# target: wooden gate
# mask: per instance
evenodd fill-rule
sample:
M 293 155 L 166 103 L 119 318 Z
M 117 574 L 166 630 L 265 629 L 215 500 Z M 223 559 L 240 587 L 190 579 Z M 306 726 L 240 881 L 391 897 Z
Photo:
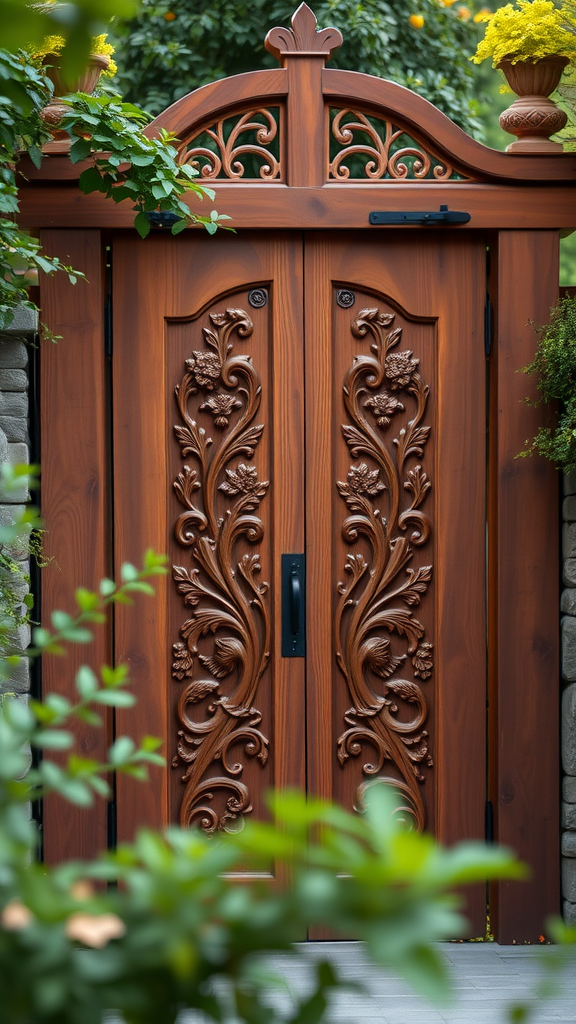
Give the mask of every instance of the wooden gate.
M 392 83 L 323 67 L 340 33 L 316 30 L 314 15 L 302 4 L 289 29 L 272 29 L 266 42 L 283 67 L 214 83 L 179 101 L 151 125 L 178 132 L 182 160 L 193 162 L 217 192 L 216 208 L 233 216 L 236 236 L 191 231 L 177 238 L 156 231 L 143 243 L 130 228 L 132 212 L 77 193 L 76 169 L 53 156 L 24 190 L 22 222 L 43 226 L 45 247 L 86 270 L 90 289 L 48 279 L 43 286 L 43 317 L 66 340 L 41 353 L 43 508 L 49 531 L 47 547 L 62 567 L 44 570 L 44 608 L 66 605 L 69 582 L 91 584 L 126 559 L 137 561 L 147 545 L 169 551 L 173 575 L 160 585 L 158 599 L 116 614 L 113 633 L 100 639 L 97 658 L 127 660 L 139 699 L 137 712 L 119 713 L 109 729 L 164 736 L 169 765 L 146 788 L 118 778 L 114 809 L 118 838 L 130 837 L 138 824 L 195 823 L 205 828 L 238 827 L 245 814 L 262 815 L 266 789 L 294 785 L 360 808 L 366 787 L 384 778 L 398 785 L 408 817 L 446 842 L 484 836 L 486 814 L 499 841 L 513 845 L 534 869 L 532 883 L 495 885 L 489 908 L 499 941 L 536 941 L 546 912 L 558 910 L 557 488 L 554 472 L 538 460 L 515 460 L 539 414 L 521 402 L 530 383 L 515 372 L 532 357 L 534 334 L 527 320 L 543 321 L 558 292 L 558 230 L 573 225 L 574 156 L 513 156 L 484 149 L 423 100 Z M 105 808 L 89 817 L 52 811 L 45 821 L 45 853 L 88 855 L 108 841 Z M 407 214 L 415 226 L 370 226 L 372 212 Z M 427 227 L 426 213 L 442 213 L 468 212 L 469 222 Z M 486 905 L 479 891 L 468 909 L 477 935 L 484 932 Z M 63 689 L 59 671 L 47 664 L 43 685 Z M 100 738 L 84 733 L 83 748 L 97 754 Z M 102 340 L 106 310 L 113 312 L 107 349 Z

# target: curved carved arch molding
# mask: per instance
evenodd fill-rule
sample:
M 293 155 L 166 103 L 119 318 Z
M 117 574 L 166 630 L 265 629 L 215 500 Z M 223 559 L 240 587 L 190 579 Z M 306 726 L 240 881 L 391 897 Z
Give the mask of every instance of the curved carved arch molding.
M 263 385 L 249 355 L 235 351 L 237 343 L 251 338 L 254 321 L 243 308 L 231 308 L 208 315 L 210 324 L 202 329 L 203 347 L 191 352 L 185 362 L 184 373 L 174 392 L 180 421 L 173 427 L 185 462 L 173 485 L 183 510 L 175 522 L 174 531 L 178 544 L 191 553 L 189 564 L 172 566 L 176 588 L 188 613 L 173 649 L 172 677 L 182 685 L 177 707 L 178 741 L 173 767 L 183 769 L 184 793 L 179 817 L 183 827 L 198 825 L 208 832 L 236 827 L 238 819 L 252 810 L 251 793 L 242 778 L 245 765 L 232 757 L 232 748 L 242 747 L 245 755 L 266 765 L 270 742 L 260 727 L 262 716 L 255 704 L 259 684 L 269 662 L 271 624 L 266 582 L 260 581 L 260 545 L 265 531 L 258 509 L 269 488 L 254 462 L 264 426 L 257 422 Z M 213 419 L 210 433 L 199 424 L 201 410 Z M 239 555 L 241 546 L 250 550 Z
M 340 528 L 345 545 L 350 548 L 343 567 L 346 575 L 338 585 L 335 628 L 336 660 L 352 704 L 343 717 L 345 727 L 337 741 L 338 760 L 343 769 L 366 748 L 377 753 L 374 760 L 362 763 L 363 780 L 356 790 L 355 807 L 361 809 L 366 788 L 380 780 L 394 786 L 403 795 L 405 812 L 418 830 L 425 828 L 425 808 L 421 790 L 424 781 L 423 764 L 432 767 L 427 728 L 428 708 L 426 685 L 433 672 L 433 647 L 425 624 L 414 614 L 432 579 L 432 564 L 410 565 L 416 550 L 430 542 L 432 523 L 424 508 L 432 487 L 424 457 L 432 428 L 425 423 L 430 388 L 419 373 L 420 359 L 410 349 L 400 348 L 404 328 L 394 326 L 396 314 L 375 307 L 362 309 L 349 325 L 353 338 L 369 343 L 369 350 L 356 353 L 343 381 L 343 400 L 348 419 L 340 428 L 352 460 L 345 480 L 336 483 L 347 512 Z

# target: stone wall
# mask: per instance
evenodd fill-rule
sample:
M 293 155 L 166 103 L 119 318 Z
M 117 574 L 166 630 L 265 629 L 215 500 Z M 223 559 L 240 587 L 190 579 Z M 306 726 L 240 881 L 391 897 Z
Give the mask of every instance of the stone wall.
M 32 312 L 24 308 L 20 308 L 10 328 L 0 332 L 0 463 L 22 464 L 31 462 L 30 453 L 28 387 L 29 344 L 34 340 L 37 328 L 37 318 Z M 12 523 L 16 515 L 22 511 L 28 496 L 27 491 L 4 493 L 0 486 L 0 524 Z M 30 681 L 28 660 L 22 659 L 12 674 L 10 680 L 0 685 L 0 691 L 25 694 L 29 691 Z M 25 650 L 29 642 L 29 626 L 23 626 L 13 635 L 13 649 L 16 654 Z M 20 562 L 25 574 L 29 569 L 27 546 L 15 544 L 8 552 Z M 23 599 L 28 588 L 25 584 L 19 582 L 16 586 L 17 597 Z
M 564 475 L 563 525 L 563 578 L 564 588 L 561 599 L 562 667 L 563 691 L 562 695 L 561 736 L 562 766 L 564 773 L 562 799 L 562 838 L 561 842 L 562 860 L 562 889 L 564 917 L 568 924 L 576 925 L 576 474 Z

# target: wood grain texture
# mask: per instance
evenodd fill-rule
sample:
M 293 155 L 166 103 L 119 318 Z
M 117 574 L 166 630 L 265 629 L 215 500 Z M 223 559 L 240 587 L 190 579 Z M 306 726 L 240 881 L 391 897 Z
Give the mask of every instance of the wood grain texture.
M 427 142 L 447 159 L 449 163 L 480 180 L 543 181 L 573 180 L 576 173 L 576 158 L 568 153 L 555 156 L 508 154 L 491 149 L 474 140 L 427 100 L 408 89 L 393 82 L 356 72 L 328 68 L 323 71 L 323 94 L 328 101 L 340 105 L 359 104 L 378 117 L 390 115 L 398 126 L 402 125 L 420 141 Z
M 108 539 L 107 422 L 103 320 L 103 256 L 99 231 L 43 231 L 41 239 L 44 250 L 85 273 L 89 281 L 72 286 L 63 274 L 41 277 L 41 304 L 43 320 L 55 335 L 62 335 L 57 344 L 43 341 L 41 352 L 41 454 L 42 474 L 41 509 L 46 531 L 43 539 L 44 555 L 50 561 L 41 573 L 43 622 L 50 623 L 50 612 L 56 608 L 75 614 L 74 591 L 79 584 L 95 590 L 100 579 L 110 573 L 110 556 Z M 107 846 L 105 801 L 98 799 L 94 807 L 86 811 L 51 797 L 45 804 L 43 833 L 45 858 L 48 863 L 92 857 Z M 69 646 L 66 658 L 45 657 L 42 668 L 43 693 L 58 692 L 75 701 L 74 675 L 80 665 L 90 663 L 97 672 L 101 664 L 111 662 L 110 634 L 108 628 L 97 628 L 94 642 L 89 647 Z M 106 760 L 107 731 L 79 725 L 75 728 L 80 756 Z
M 523 402 L 527 395 L 535 396 L 535 381 L 517 372 L 533 358 L 537 340 L 531 321 L 545 324 L 558 295 L 558 235 L 554 232 L 500 232 L 497 254 L 497 336 L 491 371 L 492 430 L 490 523 L 492 628 L 491 697 L 491 786 L 497 841 L 513 848 L 532 870 L 531 880 L 521 883 L 503 883 L 493 887 L 493 929 L 498 942 L 537 942 L 547 915 L 559 912 L 559 809 L 558 692 L 559 688 L 558 615 L 558 480 L 556 470 L 541 458 L 520 459 L 516 458 L 541 423 L 542 411 Z
M 266 424 L 256 461 L 270 481 L 269 493 L 262 505 L 265 529 L 261 577 L 271 583 L 269 600 L 273 619 L 272 659 L 255 704 L 263 715 L 263 728 L 270 740 L 271 757 L 264 771 L 259 763 L 246 764 L 243 778 L 248 778 L 255 814 L 265 814 L 264 791 L 271 786 L 304 786 L 303 661 L 280 658 L 280 603 L 276 581 L 282 552 L 303 551 L 302 375 L 302 241 L 278 236 L 221 236 L 190 235 L 185 239 L 155 238 L 151 246 L 120 237 L 114 244 L 115 286 L 115 369 L 114 374 L 117 532 L 116 545 L 119 560 L 136 557 L 134 552 L 150 544 L 160 549 L 172 549 L 173 499 L 171 482 L 181 466 L 172 426 L 178 423 L 173 391 L 182 374 L 183 360 L 202 348 L 202 330 L 209 313 L 246 305 L 250 287 L 268 287 L 271 301 L 263 310 L 253 310 L 255 348 L 245 345 L 263 379 L 262 408 L 258 417 Z M 172 580 L 167 580 L 146 619 L 120 616 L 117 628 L 118 654 L 129 660 L 141 700 L 136 716 L 131 713 L 127 724 L 138 734 L 145 732 L 167 736 L 170 760 L 176 741 L 177 722 L 173 708 L 183 686 L 170 681 L 171 647 L 185 616 Z M 169 769 L 142 795 L 125 782 L 118 783 L 119 836 L 128 836 L 139 823 L 161 825 L 177 819 L 183 790 L 176 771 Z M 171 562 L 182 565 L 182 549 L 175 549 Z M 148 498 L 150 480 L 154 482 L 154 501 Z
M 464 210 L 472 215 L 469 225 L 451 228 L 453 234 L 461 234 L 472 228 L 484 229 L 573 228 L 576 222 L 573 186 L 526 186 L 475 184 L 460 181 L 445 183 L 409 182 L 327 184 L 320 188 L 295 188 L 280 184 L 228 182 L 210 182 L 216 191 L 215 208 L 231 217 L 233 226 L 238 229 L 365 229 L 368 225 L 369 212 L 376 210 L 399 211 L 438 210 L 441 204 L 447 204 L 451 210 Z M 65 186 L 39 183 L 21 190 L 19 223 L 28 227 L 67 227 L 132 228 L 134 214 L 129 201 L 115 205 L 98 194 L 83 196 L 72 182 Z M 375 234 L 384 230 L 399 234 L 413 234 L 418 228 L 400 227 L 395 229 L 371 227 L 370 231 Z M 192 210 L 201 209 L 193 196 L 187 200 Z
M 434 766 L 427 786 L 436 796 L 426 797 L 429 827 L 443 842 L 482 837 L 484 828 L 485 776 L 485 429 L 483 319 L 484 289 L 484 248 L 481 238 L 419 235 L 417 248 L 406 237 L 387 233 L 385 246 L 374 235 L 316 235 L 307 240 L 306 260 L 307 502 L 308 689 L 307 696 L 309 789 L 352 806 L 356 782 L 347 781 L 336 756 L 336 738 L 342 730 L 342 715 L 351 704 L 334 661 L 334 611 L 346 548 L 339 535 L 343 518 L 335 481 L 343 479 L 339 451 L 342 446 L 341 424 L 346 422 L 342 402 L 343 371 L 362 345 L 352 339 L 345 361 L 339 352 L 344 339 L 335 326 L 335 284 L 359 293 L 349 320 L 367 302 L 374 306 L 391 305 L 407 323 L 402 348 L 409 347 L 421 361 L 425 380 L 430 382 L 433 407 L 432 488 L 434 551 L 421 557 L 434 563 L 432 620 L 435 624 L 435 683 L 428 693 Z M 468 911 L 476 935 L 483 931 L 485 916 L 484 894 L 477 890 L 469 895 Z M 453 288 L 458 288 L 459 302 L 453 302 Z M 431 329 L 436 341 L 425 340 Z

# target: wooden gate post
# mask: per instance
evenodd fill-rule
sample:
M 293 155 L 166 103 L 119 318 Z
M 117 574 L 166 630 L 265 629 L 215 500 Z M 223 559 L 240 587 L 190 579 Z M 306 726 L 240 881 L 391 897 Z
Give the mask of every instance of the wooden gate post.
M 496 841 L 511 847 L 531 867 L 532 879 L 528 883 L 504 882 L 492 885 L 491 922 L 497 942 L 538 942 L 547 915 L 558 913 L 559 901 L 559 692 L 558 609 L 558 491 L 556 471 L 541 457 L 518 459 L 518 455 L 535 434 L 543 414 L 523 400 L 527 395 L 536 396 L 534 379 L 517 372 L 533 359 L 537 338 L 532 324 L 544 324 L 558 296 L 558 233 L 554 231 L 500 231 L 497 255 L 497 328 L 491 362 L 491 442 L 489 540 L 489 578 L 490 638 L 489 645 L 490 797 L 493 803 Z

